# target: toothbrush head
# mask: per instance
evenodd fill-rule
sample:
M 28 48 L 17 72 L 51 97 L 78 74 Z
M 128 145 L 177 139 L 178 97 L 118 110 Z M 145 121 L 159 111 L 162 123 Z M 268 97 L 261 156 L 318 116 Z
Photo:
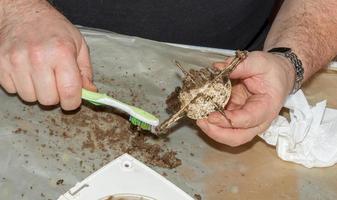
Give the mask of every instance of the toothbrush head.
M 132 124 L 139 127 L 144 130 L 149 131 L 150 131 L 154 128 L 151 127 L 153 126 L 140 120 L 132 116 L 131 117 L 130 115 L 129 120 L 131 123 Z

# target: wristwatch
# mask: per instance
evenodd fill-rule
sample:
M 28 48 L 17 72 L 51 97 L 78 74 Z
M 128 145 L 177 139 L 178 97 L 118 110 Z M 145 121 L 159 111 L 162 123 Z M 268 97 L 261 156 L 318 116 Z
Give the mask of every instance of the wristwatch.
M 298 57 L 291 49 L 292 48 L 283 47 L 279 47 L 277 48 L 273 48 L 268 51 L 268 52 L 286 57 L 293 65 L 295 72 L 295 80 L 293 89 L 291 93 L 292 94 L 296 93 L 300 88 L 304 77 L 304 68 L 303 68 L 301 60 Z

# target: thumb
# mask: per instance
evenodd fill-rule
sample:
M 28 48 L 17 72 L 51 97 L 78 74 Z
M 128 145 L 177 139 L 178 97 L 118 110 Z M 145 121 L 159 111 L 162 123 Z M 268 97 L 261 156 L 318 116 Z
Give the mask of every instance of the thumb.
M 90 59 L 89 50 L 86 43 L 84 39 L 82 37 L 82 43 L 77 59 L 78 64 L 82 79 L 82 87 L 89 90 L 93 91 L 97 91 L 97 89 L 93 82 L 93 72 L 91 63 Z
M 268 64 L 266 56 L 264 52 L 258 51 L 254 51 L 256 52 L 249 52 L 247 58 L 237 65 L 236 69 L 230 74 L 230 78 L 233 79 L 244 79 L 261 74 L 264 74 L 267 70 L 268 68 Z

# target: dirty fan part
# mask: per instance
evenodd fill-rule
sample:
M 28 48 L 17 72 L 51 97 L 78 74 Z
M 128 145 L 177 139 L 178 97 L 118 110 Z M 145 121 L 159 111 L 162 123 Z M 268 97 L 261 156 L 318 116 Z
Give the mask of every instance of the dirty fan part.
M 221 82 L 218 82 L 209 87 L 208 83 L 201 88 L 191 90 L 188 92 L 181 92 L 178 98 L 180 99 L 181 105 L 185 105 L 189 103 L 189 100 L 198 95 L 201 90 L 206 91 L 199 97 L 195 98 L 194 102 L 189 104 L 186 110 L 186 116 L 194 120 L 206 118 L 210 113 L 224 108 L 228 101 L 230 96 L 231 90 L 231 83 L 228 78 L 225 83 Z
M 183 67 L 176 60 L 176 65 L 182 70 L 185 75 L 183 82 L 182 88 L 179 92 L 177 97 L 179 101 L 180 109 L 169 118 L 157 127 L 157 134 L 161 134 L 166 132 L 174 123 L 183 117 L 186 116 L 192 119 L 201 119 L 207 117 L 211 112 L 218 111 L 224 115 L 223 110 L 228 101 L 230 97 L 231 91 L 231 83 L 228 77 L 231 72 L 234 71 L 235 67 L 247 57 L 247 51 L 237 51 L 236 55 L 229 65 L 223 70 L 219 72 L 215 72 L 207 68 L 202 69 L 197 71 L 193 70 L 189 71 L 185 71 Z

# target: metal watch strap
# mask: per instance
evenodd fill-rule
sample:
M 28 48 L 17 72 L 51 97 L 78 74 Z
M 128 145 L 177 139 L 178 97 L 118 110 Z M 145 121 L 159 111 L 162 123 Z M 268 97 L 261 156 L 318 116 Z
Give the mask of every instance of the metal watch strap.
M 304 77 L 304 69 L 301 61 L 297 56 L 290 48 L 282 47 L 277 47 L 279 48 L 274 48 L 269 50 L 268 52 L 273 53 L 284 56 L 284 57 L 288 58 L 293 65 L 294 66 L 295 74 L 295 80 L 293 89 L 291 93 L 292 94 L 296 93 L 300 88 Z

